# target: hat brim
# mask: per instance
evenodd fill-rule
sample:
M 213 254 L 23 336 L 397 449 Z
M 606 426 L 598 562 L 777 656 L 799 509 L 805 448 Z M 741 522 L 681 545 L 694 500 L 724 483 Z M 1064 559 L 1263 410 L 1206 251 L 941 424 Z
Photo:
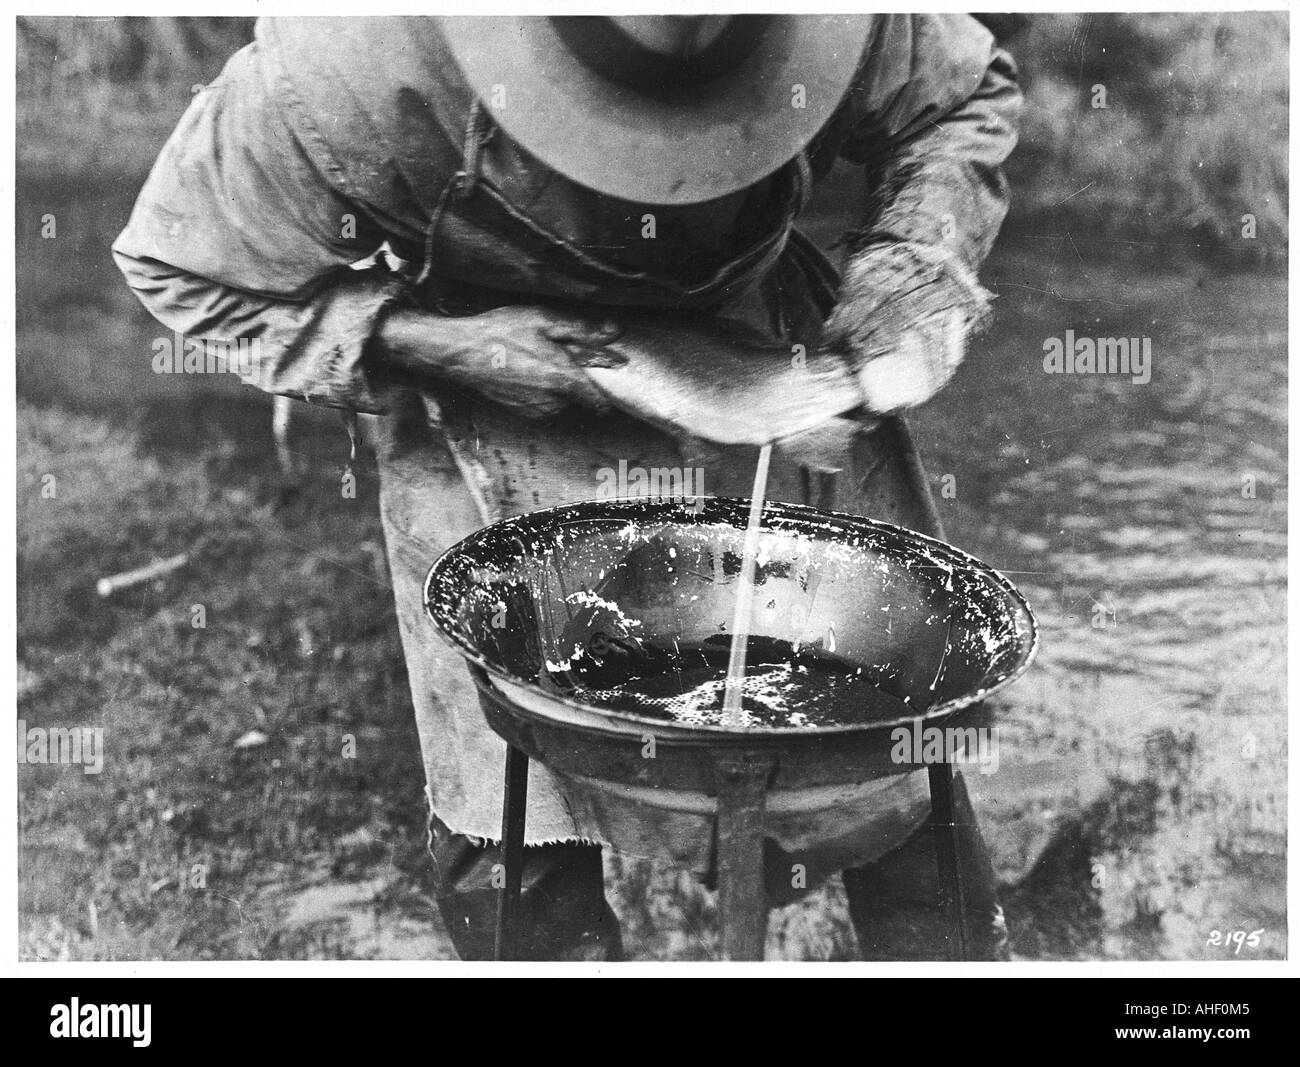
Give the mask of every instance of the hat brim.
M 871 16 L 773 16 L 757 47 L 735 70 L 678 98 L 637 91 L 604 79 L 573 55 L 547 16 L 454 16 L 443 19 L 444 37 L 472 90 L 507 134 L 546 165 L 587 188 L 634 203 L 677 205 L 708 201 L 751 186 L 796 156 L 828 121 L 851 86 L 870 35 Z

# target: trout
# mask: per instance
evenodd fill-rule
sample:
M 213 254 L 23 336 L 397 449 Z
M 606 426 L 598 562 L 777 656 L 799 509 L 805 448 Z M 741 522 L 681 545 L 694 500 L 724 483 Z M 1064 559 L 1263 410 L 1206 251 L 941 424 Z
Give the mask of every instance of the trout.
M 837 355 L 802 346 L 778 345 L 724 320 L 674 322 L 642 318 L 625 322 L 620 336 L 603 347 L 622 361 L 573 355 L 614 406 L 669 431 L 686 430 L 714 442 L 729 445 L 763 445 L 815 429 L 865 403 L 851 368 Z

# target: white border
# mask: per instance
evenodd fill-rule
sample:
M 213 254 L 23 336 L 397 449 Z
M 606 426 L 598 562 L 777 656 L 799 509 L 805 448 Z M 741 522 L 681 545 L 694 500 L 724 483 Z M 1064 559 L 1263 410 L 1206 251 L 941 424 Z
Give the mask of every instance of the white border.
M 0 958 L 9 973 L 22 977 L 424 977 L 435 976 L 772 977 L 1082 977 L 1101 978 L 1292 977 L 1299 975 L 1300 911 L 1296 906 L 1300 863 L 1291 842 L 1298 806 L 1294 759 L 1289 766 L 1287 910 L 1289 931 L 1287 961 L 1075 962 L 988 964 L 771 963 L 473 964 L 450 962 L 359 961 L 120 962 L 33 963 L 17 961 L 17 788 L 15 731 L 5 728 L 3 784 L 5 810 L 0 835 L 14 875 L 0 879 Z M 463 0 L 438 4 L 376 0 L 365 4 L 278 0 L 274 3 L 229 0 L 225 3 L 185 4 L 184 15 L 517 14 L 747 12 L 856 13 L 875 5 L 824 0 L 803 7 L 752 0 L 681 0 L 675 3 L 611 0 L 596 4 L 559 0 L 546 2 Z M 0 268 L 4 300 L 0 310 L 0 339 L 10 367 L 3 380 L 0 412 L 10 449 L 15 439 L 16 401 L 12 354 L 15 350 L 14 224 L 16 23 L 12 14 L 3 26 L 3 54 L 10 87 L 3 100 L 4 164 L 3 211 L 7 250 Z M 4 692 L 16 705 L 16 466 L 12 459 L 4 465 L 0 552 L 3 558 L 5 594 L 0 640 Z M 1075 6 L 995 0 L 986 6 L 995 11 L 1061 14 L 1133 11 L 1132 3 L 1106 0 Z M 1252 3 L 1239 6 L 1198 0 L 1143 0 L 1143 12 L 1216 12 L 1226 10 L 1289 10 L 1285 3 Z M 102 4 L 49 0 L 21 14 L 107 16 Z M 1294 270 L 1288 280 L 1289 369 L 1294 369 L 1300 303 Z M 176 5 L 133 2 L 117 6 L 113 15 L 175 15 Z M 916 2 L 888 6 L 889 11 L 946 12 L 970 10 L 970 4 Z M 1291 390 L 1288 413 L 1290 446 L 1289 471 L 1295 469 L 1295 390 Z M 1288 676 L 1289 724 L 1293 727 L 1298 683 L 1293 663 Z M 1294 46 L 1290 55 L 1292 119 L 1295 115 L 1298 61 Z M 1295 208 L 1297 146 L 1292 138 L 1290 205 Z M 1294 581 L 1288 584 L 1288 616 L 1295 619 L 1300 603 Z M 1296 506 L 1292 498 L 1288 508 L 1288 529 L 1296 529 Z

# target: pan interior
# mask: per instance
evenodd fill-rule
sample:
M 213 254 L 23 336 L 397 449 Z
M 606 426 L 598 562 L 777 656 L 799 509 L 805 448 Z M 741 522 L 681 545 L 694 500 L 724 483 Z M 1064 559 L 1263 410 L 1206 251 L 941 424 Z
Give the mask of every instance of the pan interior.
M 603 713 L 698 727 L 718 727 L 747 501 L 710 499 L 699 502 L 605 501 L 555 508 L 494 524 L 454 546 L 433 567 L 426 586 L 426 608 L 435 623 L 468 657 L 506 679 Z M 1034 652 L 1034 619 L 1006 578 L 954 548 L 891 525 L 791 505 L 768 504 L 759 548 L 745 693 L 747 727 L 798 731 L 863 726 L 906 719 L 983 695 L 1023 671 Z

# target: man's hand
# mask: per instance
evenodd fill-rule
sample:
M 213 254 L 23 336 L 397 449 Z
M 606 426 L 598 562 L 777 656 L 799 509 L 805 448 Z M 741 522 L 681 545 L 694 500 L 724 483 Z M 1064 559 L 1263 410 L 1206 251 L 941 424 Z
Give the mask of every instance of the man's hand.
M 778 447 L 790 458 L 809 469 L 825 473 L 836 473 L 844 467 L 854 436 L 874 429 L 879 420 L 872 417 L 920 405 L 939 391 L 953 376 L 965 353 L 966 320 L 959 310 L 937 313 L 893 334 L 874 334 L 875 350 L 869 350 L 855 374 L 865 402 L 855 418 L 836 417 L 814 429 L 779 440 Z
M 621 366 L 624 358 L 604 347 L 621 334 L 617 323 L 591 320 L 529 306 L 509 306 L 472 316 L 443 317 L 412 310 L 398 310 L 388 317 L 381 328 L 377 346 L 381 362 L 431 380 L 454 383 L 532 419 L 551 417 L 573 402 L 604 412 L 610 404 L 582 368 Z
M 877 348 L 868 351 L 857 373 L 868 410 L 879 415 L 919 405 L 932 397 L 950 380 L 964 357 L 967 326 L 962 311 L 954 309 L 931 315 L 900 331 L 894 336 L 874 338 Z
M 968 336 L 987 320 L 989 298 L 968 268 L 947 250 L 903 243 L 876 244 L 856 255 L 847 267 L 839 304 L 824 326 L 822 344 L 828 350 L 841 354 L 855 371 L 867 410 L 883 415 L 923 403 L 948 383 L 963 359 Z

